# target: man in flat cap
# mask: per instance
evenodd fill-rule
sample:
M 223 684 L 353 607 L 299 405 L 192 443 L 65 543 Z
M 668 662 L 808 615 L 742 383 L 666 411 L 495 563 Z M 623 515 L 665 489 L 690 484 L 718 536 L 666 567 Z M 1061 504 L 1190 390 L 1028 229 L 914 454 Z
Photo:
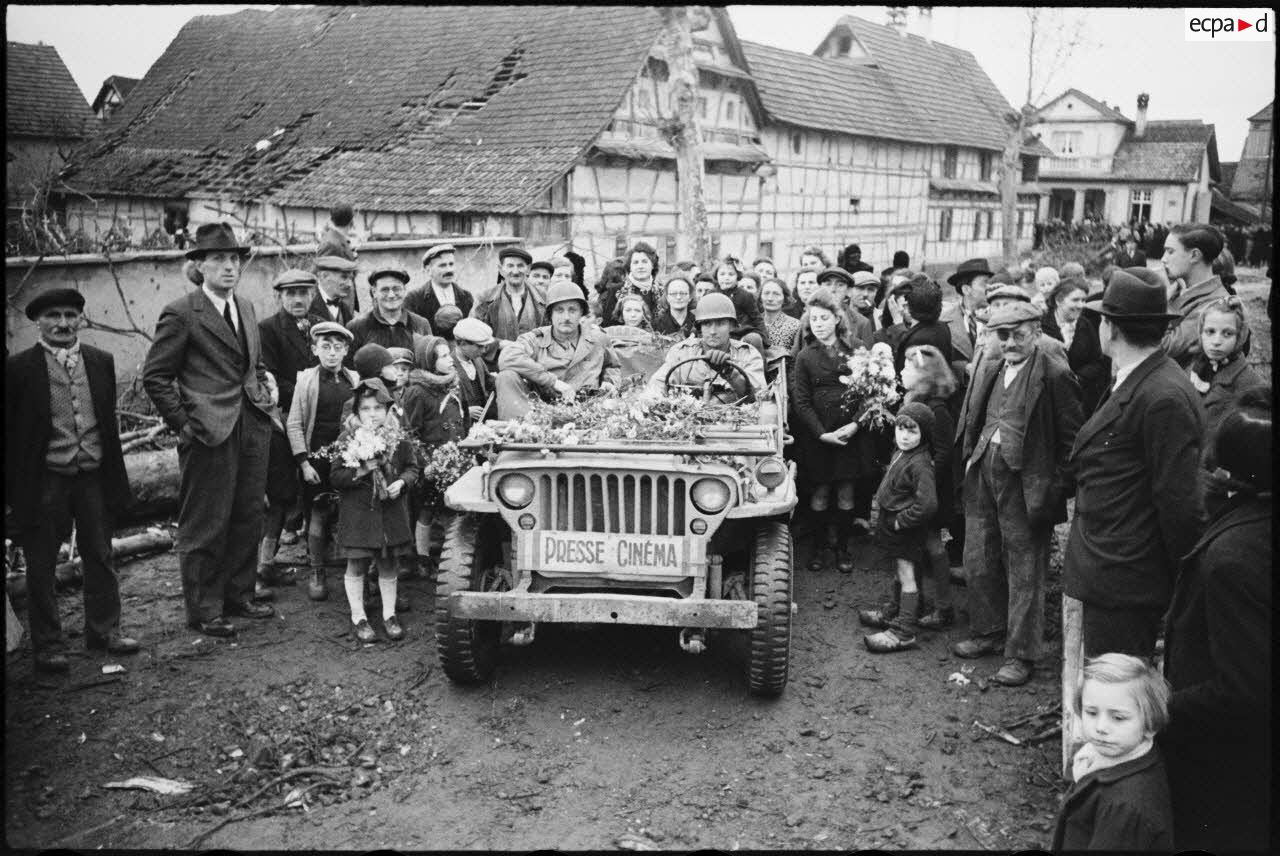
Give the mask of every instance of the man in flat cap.
M 407 310 L 432 321 L 442 306 L 455 305 L 465 317 L 469 315 L 474 305 L 474 297 L 469 291 L 457 284 L 456 251 L 452 244 L 437 244 L 427 249 L 423 255 L 422 264 L 428 275 L 428 283 L 410 291 L 406 297 L 404 305 Z
M 27 559 L 28 611 L 35 669 L 62 673 L 70 669 L 55 593 L 55 567 L 59 546 L 74 524 L 77 548 L 84 568 L 85 643 L 87 647 L 124 655 L 138 651 L 138 642 L 120 633 L 120 596 L 111 550 L 112 518 L 132 501 L 117 428 L 115 367 L 112 355 L 78 341 L 85 298 L 73 289 L 56 289 L 39 294 L 28 303 L 25 314 L 39 327 L 39 343 L 6 359 L 5 388 L 5 501 L 12 509 L 16 540 L 22 545 Z
M 1112 362 L 1116 376 L 1093 414 L 1078 433 L 1070 455 L 1077 486 L 1074 516 L 1064 555 L 1064 593 L 1082 601 L 1084 655 L 1117 652 L 1152 658 L 1163 614 L 1170 604 L 1179 561 L 1199 539 L 1203 506 L 1200 455 L 1205 420 L 1199 395 L 1186 375 L 1160 347 L 1167 330 L 1181 317 L 1169 311 L 1166 290 L 1154 276 L 1147 281 L 1120 269 L 1111 275 L 1100 304 L 1088 302 L 1084 311 L 1100 315 L 1098 333 L 1103 352 Z
M 189 626 L 207 635 L 230 637 L 236 632 L 226 615 L 269 619 L 274 613 L 271 607 L 253 602 L 257 550 L 262 536 L 263 506 L 272 415 L 276 402 L 262 358 L 258 326 L 251 302 L 235 293 L 248 248 L 238 244 L 229 224 L 202 224 L 187 257 L 195 261 L 204 280 L 200 287 L 167 305 L 160 314 L 154 340 L 143 365 L 143 384 L 158 413 L 178 434 L 181 475 L 177 546 Z
M 545 318 L 547 325 L 523 334 L 501 351 L 495 385 L 499 419 L 521 418 L 530 408 L 530 395 L 536 394 L 546 400 L 562 400 L 572 402 L 580 390 L 618 387 L 621 377 L 621 365 L 610 343 L 609 336 L 596 326 L 583 328 L 580 322 L 589 309 L 576 285 L 561 283 L 549 291 Z
M 346 325 L 360 309 L 355 287 L 356 263 L 341 256 L 317 256 L 315 262 L 317 281 L 317 290 L 309 309 L 310 315 Z
M 1044 598 L 1053 525 L 1067 520 L 1065 500 L 1071 487 L 1066 460 L 1082 419 L 1079 387 L 1065 362 L 1049 359 L 1039 350 L 1040 315 L 1028 302 L 1012 301 L 991 312 L 986 324 L 1000 344 L 1002 360 L 986 360 L 976 369 L 959 416 L 957 444 L 964 465 L 963 490 L 966 523 L 964 562 L 969 593 L 970 637 L 953 645 L 953 652 L 964 658 L 1003 653 L 1005 661 L 992 680 L 1013 687 L 1028 682 L 1041 653 L 1044 633 Z
M 416 336 L 432 336 L 432 328 L 428 319 L 405 308 L 405 299 L 409 278 L 408 271 L 395 261 L 378 265 L 367 275 L 373 304 L 368 312 L 347 323 L 354 337 L 349 357 L 366 344 L 375 343 L 385 348 L 400 347 L 413 351 Z M 354 363 L 348 362 L 350 368 Z
M 501 347 L 538 327 L 542 321 L 545 307 L 542 301 L 528 288 L 526 280 L 529 266 L 532 262 L 531 254 L 519 247 L 506 247 L 499 253 L 501 282 L 478 300 L 473 308 L 471 316 L 489 324 Z
M 548 286 L 555 269 L 551 260 L 537 260 L 530 265 L 527 281 L 529 286 L 541 301 L 545 301 Z
M 318 362 L 312 351 L 309 332 L 312 326 L 330 318 L 309 314 L 317 286 L 317 276 L 304 270 L 292 268 L 282 272 L 272 283 L 280 304 L 279 311 L 259 323 L 263 365 L 275 379 L 278 391 L 278 406 L 274 415 L 269 455 L 267 486 L 268 505 L 259 557 L 257 593 L 259 597 L 266 595 L 262 587 L 290 581 L 276 572 L 274 559 L 279 543 L 294 544 L 305 510 L 299 505 L 300 495 L 297 473 L 284 425 L 291 405 L 298 374 Z

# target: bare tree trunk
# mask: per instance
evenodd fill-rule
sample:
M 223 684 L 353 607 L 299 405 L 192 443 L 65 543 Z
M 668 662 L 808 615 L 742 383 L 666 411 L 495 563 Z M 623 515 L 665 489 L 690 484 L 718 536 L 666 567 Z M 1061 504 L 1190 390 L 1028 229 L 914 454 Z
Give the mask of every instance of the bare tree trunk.
M 1017 242 L 1016 227 L 1017 207 L 1016 188 L 1021 170 L 1021 146 L 1025 131 L 1026 118 L 1023 112 L 1019 110 L 1019 118 L 1003 153 L 1000 186 L 1000 194 L 1002 210 L 1002 226 L 1001 231 L 1003 256 L 1005 264 L 1011 264 L 1017 261 Z
M 667 138 L 675 150 L 680 210 L 680 227 L 677 237 L 677 252 L 680 259 L 696 260 L 705 265 L 710 263 L 711 245 L 704 186 L 705 166 L 697 109 L 698 71 L 694 62 L 689 7 L 685 6 L 661 7 L 665 27 L 662 39 L 669 71 L 669 89 L 673 115 L 667 128 Z

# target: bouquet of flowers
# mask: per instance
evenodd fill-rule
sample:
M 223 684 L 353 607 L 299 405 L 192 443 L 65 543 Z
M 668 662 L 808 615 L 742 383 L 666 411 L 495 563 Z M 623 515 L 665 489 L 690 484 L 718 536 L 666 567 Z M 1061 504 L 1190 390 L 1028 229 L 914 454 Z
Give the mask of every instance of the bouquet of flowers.
M 459 448 L 457 442 L 449 442 L 436 447 L 427 458 L 423 466 L 421 483 L 421 496 L 424 506 L 435 509 L 444 509 L 444 493 L 479 461 L 473 452 Z
M 892 350 L 888 344 L 881 342 L 874 345 L 869 352 L 866 348 L 859 347 L 848 361 L 850 375 L 842 375 L 842 380 L 848 387 L 844 395 L 845 404 L 849 412 L 856 414 L 859 424 L 868 428 L 885 428 L 893 424 L 894 415 L 888 408 L 899 401 L 898 380 L 895 370 Z
M 395 422 L 389 422 L 375 429 L 362 424 L 344 433 L 338 440 L 313 454 L 326 457 L 335 464 L 355 469 L 358 477 L 368 472 L 371 476 L 373 496 L 376 501 L 383 501 L 389 498 L 387 488 L 391 457 L 400 442 L 406 439 L 405 433 Z

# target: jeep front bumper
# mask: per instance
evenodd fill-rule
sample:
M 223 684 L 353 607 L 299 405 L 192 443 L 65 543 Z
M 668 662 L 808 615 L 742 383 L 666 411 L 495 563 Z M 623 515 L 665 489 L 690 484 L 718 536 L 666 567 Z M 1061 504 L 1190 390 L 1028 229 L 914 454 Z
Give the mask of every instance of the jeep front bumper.
M 522 592 L 456 592 L 450 595 L 449 606 L 452 616 L 463 619 L 520 622 L 626 624 L 631 625 L 736 629 L 752 629 L 758 625 L 758 610 L 755 602 L 739 600 L 678 599 L 666 597 L 599 593 L 581 594 L 537 594 Z

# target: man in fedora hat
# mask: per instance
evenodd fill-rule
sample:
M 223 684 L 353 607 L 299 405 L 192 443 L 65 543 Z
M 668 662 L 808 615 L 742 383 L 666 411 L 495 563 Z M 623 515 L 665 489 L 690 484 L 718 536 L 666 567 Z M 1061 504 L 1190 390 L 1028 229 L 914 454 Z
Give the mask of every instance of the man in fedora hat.
M 315 258 L 317 290 L 309 309 L 310 314 L 319 318 L 343 324 L 349 323 L 359 310 L 359 303 L 354 284 L 357 267 L 355 262 L 340 256 L 326 255 Z
M 1099 304 L 1086 304 L 1085 311 L 1099 314 L 1099 336 L 1103 353 L 1111 359 L 1116 374 L 1110 389 L 1076 437 L 1070 456 L 1077 487 L 1074 517 L 1064 556 L 1064 592 L 1083 602 L 1083 640 L 1086 657 L 1112 651 L 1152 658 L 1163 614 L 1168 607 L 1179 560 L 1191 549 L 1200 534 L 1203 503 L 1199 467 L 1204 418 L 1199 398 L 1187 375 L 1159 348 L 1168 328 L 1179 316 L 1168 311 L 1166 289 L 1120 270 L 1113 273 Z
M 186 257 L 195 261 L 203 278 L 202 286 L 167 305 L 160 314 L 154 340 L 143 366 L 143 385 L 161 417 L 178 433 L 181 476 L 177 545 L 189 626 L 207 635 L 230 636 L 236 633 L 226 614 L 265 619 L 275 614 L 269 606 L 254 603 L 256 555 L 261 536 L 272 412 L 277 403 L 262 358 L 258 325 L 251 302 L 235 293 L 248 248 L 238 244 L 229 224 L 202 224 Z
M 398 347 L 413 350 L 416 336 L 432 336 L 432 329 L 428 319 L 406 309 L 405 303 L 409 274 L 402 264 L 393 261 L 381 264 L 369 273 L 368 280 L 373 304 L 368 312 L 347 323 L 354 337 L 349 353 L 348 366 L 353 366 L 354 353 L 366 344 L 378 344 L 385 348 Z
M 1040 315 L 1028 302 L 1012 301 L 992 311 L 986 324 L 1000 344 L 1002 360 L 985 360 L 977 366 L 958 419 L 957 443 L 964 468 L 963 491 L 966 524 L 964 562 L 969 595 L 970 637 L 954 644 L 952 651 L 963 658 L 1000 653 L 1006 660 L 992 680 L 1013 687 L 1028 682 L 1041 653 L 1044 630 L 1044 601 L 1053 526 L 1067 519 L 1066 503 L 1069 487 L 1067 456 L 1082 420 L 1079 385 L 1064 361 L 1050 359 L 1039 351 Z
M 300 504 L 299 482 L 284 424 L 290 409 L 298 374 L 318 362 L 311 348 L 310 330 L 313 325 L 328 320 L 328 316 L 317 316 L 309 313 L 317 287 L 317 275 L 292 267 L 279 274 L 272 285 L 280 304 L 279 311 L 259 323 L 263 365 L 275 379 L 278 391 L 278 407 L 273 419 L 266 492 L 268 499 L 258 571 L 258 597 L 266 594 L 261 587 L 290 581 L 275 572 L 274 558 L 278 545 L 295 543 L 305 510 Z
M 474 304 L 474 297 L 470 292 L 457 284 L 455 247 L 450 244 L 438 244 L 426 249 L 422 259 L 422 264 L 428 275 L 428 283 L 410 291 L 405 299 L 404 306 L 408 310 L 432 321 L 441 307 L 450 305 L 458 307 L 464 317 L 469 316 Z
M 947 280 L 956 290 L 960 298 L 959 302 L 944 313 L 941 320 L 951 328 L 952 346 L 955 356 L 953 367 L 962 383 L 967 382 L 969 374 L 967 366 L 979 349 L 977 340 L 984 329 L 984 318 L 987 310 L 986 293 L 987 280 L 993 275 L 985 259 L 977 258 L 963 261 Z
M 533 257 L 521 247 L 506 247 L 499 253 L 501 282 L 478 299 L 470 315 L 489 325 L 501 346 L 538 327 L 543 318 L 545 305 L 527 286 L 527 273 Z
M 85 301 L 80 291 L 62 288 L 40 293 L 26 305 L 26 314 L 39 328 L 39 343 L 6 359 L 5 388 L 5 501 L 12 508 L 15 539 L 22 545 L 27 560 L 28 610 L 35 669 L 63 673 L 70 668 L 55 595 L 55 567 L 59 545 L 74 521 L 77 546 L 84 570 L 85 645 L 118 654 L 136 653 L 139 644 L 119 632 L 121 606 L 111 547 L 113 513 L 132 502 L 117 428 L 115 367 L 112 355 L 77 340 Z
M 620 363 L 610 343 L 608 335 L 596 326 L 582 327 L 580 322 L 589 309 L 577 286 L 571 283 L 560 283 L 548 291 L 548 302 L 545 312 L 546 325 L 521 335 L 501 352 L 495 384 L 498 418 L 509 419 L 522 417 L 530 409 L 530 397 L 534 392 L 545 400 L 573 401 L 579 391 L 589 389 L 616 388 L 620 381 Z

